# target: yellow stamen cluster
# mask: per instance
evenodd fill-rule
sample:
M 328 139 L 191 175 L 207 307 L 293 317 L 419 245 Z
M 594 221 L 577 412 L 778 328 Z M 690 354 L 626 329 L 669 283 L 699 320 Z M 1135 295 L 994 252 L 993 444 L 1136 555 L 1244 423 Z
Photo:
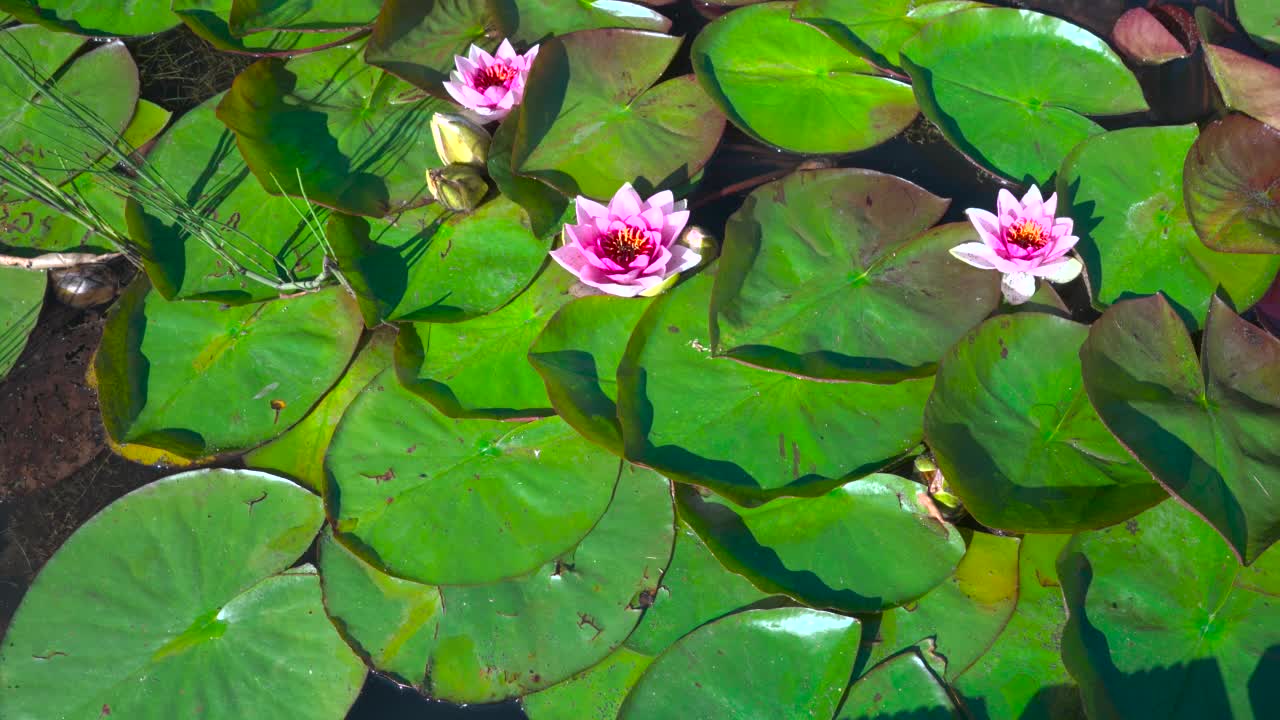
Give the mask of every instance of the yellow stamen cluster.
M 1050 240 L 1049 232 L 1040 224 L 1030 219 L 1019 219 L 1009 226 L 1006 233 L 1007 242 L 1029 250 L 1039 250 L 1048 244 Z
M 479 71 L 474 78 L 475 89 L 482 92 L 494 86 L 503 85 L 517 75 L 518 70 L 506 64 L 493 64 Z

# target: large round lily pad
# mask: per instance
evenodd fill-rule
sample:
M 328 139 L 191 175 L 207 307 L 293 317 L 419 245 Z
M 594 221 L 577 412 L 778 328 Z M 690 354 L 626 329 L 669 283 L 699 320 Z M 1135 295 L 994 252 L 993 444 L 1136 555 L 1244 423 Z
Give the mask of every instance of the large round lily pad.
M 16 362 L 26 345 L 29 334 L 35 326 L 43 305 L 47 282 L 45 273 L 16 268 L 0 267 L 0 381 L 6 375 Z
M 327 607 L 378 670 L 390 671 L 430 695 L 458 702 L 486 702 L 521 695 L 545 688 L 595 664 L 619 646 L 641 618 L 645 597 L 651 597 L 670 557 L 673 538 L 673 520 L 669 483 L 653 472 L 627 466 L 608 510 L 582 540 L 526 575 L 495 584 L 434 587 L 388 576 L 367 564 L 327 535 L 322 545 L 321 560 Z
M 279 437 L 245 454 L 244 459 L 246 466 L 285 475 L 316 492 L 323 493 L 326 485 L 323 463 L 329 444 L 340 420 L 350 404 L 373 378 L 391 366 L 396 333 L 392 327 L 382 327 L 366 335 L 356 355 L 339 380 L 325 396 L 301 421 Z
M 978 238 L 969 223 L 958 223 L 927 231 L 941 216 L 949 203 L 902 179 L 867 170 L 837 169 L 800 172 L 756 189 L 728 222 L 711 308 L 716 352 L 752 364 L 816 378 L 888 381 L 931 374 L 939 357 L 961 336 L 995 309 L 999 301 L 999 274 L 972 268 L 951 256 L 949 248 Z
M 1061 532 L 1106 526 L 1123 520 L 1167 497 L 1165 491 L 1119 444 L 1099 419 L 1086 394 L 1078 353 L 1088 334 L 1088 327 L 1044 313 L 1018 313 L 990 319 L 954 347 L 943 360 L 925 415 L 925 436 L 949 485 L 977 520 L 988 526 L 1017 532 Z
M 1234 314 L 1221 300 L 1214 299 L 1205 325 L 1200 359 L 1182 321 L 1163 297 L 1157 296 L 1118 303 L 1095 323 L 1081 351 L 1085 387 L 1102 420 L 1161 483 L 1221 533 L 1245 564 L 1253 562 L 1280 537 L 1280 341 Z
M 919 599 L 881 615 L 878 633 L 882 641 L 872 652 L 871 662 L 927 641 L 932 650 L 931 656 L 942 659 L 937 672 L 946 679 L 952 679 L 962 674 L 983 656 L 1006 627 L 1013 615 L 1018 596 L 1018 557 L 1020 539 L 973 531 L 969 537 L 965 554 L 952 576 Z
M 1075 145 L 1103 129 L 1085 115 L 1112 115 L 1144 111 L 1148 108 L 1136 78 L 1102 39 L 1064 20 L 1032 11 L 1007 8 L 977 8 L 947 14 L 928 24 L 901 48 L 903 62 L 911 77 L 919 106 L 955 146 L 992 171 L 1019 181 L 1045 183 L 1056 173 L 1063 158 Z
M 1235 8 L 1240 24 L 1260 46 L 1273 52 L 1280 49 L 1280 8 L 1269 0 L 1235 0 Z
M 1187 318 L 1202 324 L 1212 296 L 1219 291 L 1240 311 L 1250 306 L 1264 294 L 1280 266 L 1280 256 L 1216 252 L 1202 244 L 1189 220 L 1183 198 L 1183 161 L 1198 135 L 1194 125 L 1133 128 L 1106 133 L 1076 147 L 1063 163 L 1058 182 L 1061 209 L 1073 217 L 1080 240 L 1077 249 L 1084 264 L 1094 304 L 1101 309 L 1125 297 L 1163 292 Z
M 544 690 L 525 696 L 522 700 L 522 706 L 529 720 L 616 720 L 623 701 L 654 659 L 650 656 L 635 652 L 624 645 L 599 663 L 575 676 Z
M 690 74 L 656 84 L 680 46 L 680 39 L 657 33 L 626 29 L 598 29 L 552 38 L 543 44 L 528 78 L 526 94 L 518 112 L 517 133 L 513 144 L 512 165 L 516 173 L 540 179 L 566 194 L 608 199 L 623 183 L 632 182 L 644 189 L 685 184 L 700 171 L 712 154 L 723 131 L 724 117 Z
M 767 610 L 748 610 L 720 619 L 689 634 L 651 664 L 625 702 L 619 720 L 669 719 L 673 706 L 690 718 L 760 717 L 764 718 L 832 717 L 851 673 L 862 626 L 853 618 L 799 607 Z
M 1252 567 L 1240 567 L 1228 546 L 1199 518 L 1172 500 L 1159 505 L 1122 526 L 1076 535 L 1057 562 L 1070 619 L 1063 634 L 1063 659 L 1080 684 L 1090 718 L 1155 717 L 1268 718 L 1276 707 L 1277 649 L 1280 639 L 1280 551 L 1265 552 Z
M 944 718 L 957 716 L 954 705 L 946 689 L 922 655 L 926 650 L 912 648 L 878 665 L 852 685 L 835 720 L 874 720 L 887 717 L 901 717 Z
M 342 719 L 361 688 L 366 671 L 325 616 L 318 576 L 309 564 L 289 568 L 310 545 L 324 518 L 319 498 L 288 481 L 265 473 L 216 469 L 171 476 L 124 496 L 78 529 L 42 570 L 24 599 L 0 648 L 0 715 L 10 720 L 46 720 L 51 717 L 164 719 L 237 717 L 248 707 L 271 718 Z
M 393 371 L 387 371 L 374 379 L 351 405 L 333 437 L 325 463 L 329 512 L 342 539 L 392 574 L 430 584 L 472 584 L 492 582 L 524 574 L 572 548 L 589 531 L 607 507 L 619 474 L 619 459 L 574 434 L 571 428 L 555 417 L 527 423 L 450 419 L 397 382 Z
M 321 3 L 310 0 L 232 0 L 229 16 L 230 32 L 238 36 L 273 30 L 286 30 L 308 32 L 326 32 L 361 29 L 372 23 L 382 4 L 381 0 L 331 0 Z
M 910 85 L 883 75 L 873 65 L 843 48 L 818 30 L 790 19 L 794 3 L 771 2 L 736 10 L 716 20 L 701 32 L 691 49 L 691 60 L 700 84 L 737 126 L 758 139 L 784 149 L 804 153 L 843 153 L 866 149 L 891 138 L 911 124 L 918 112 Z
M 111 309 L 94 363 L 103 424 L 115 442 L 144 444 L 191 458 L 248 449 L 277 436 L 301 419 L 344 372 L 360 337 L 361 323 L 353 301 L 338 288 L 254 305 L 230 307 L 210 303 L 165 301 L 142 277 L 133 283 Z
M 884 385 L 855 382 L 820 382 L 753 367 L 713 354 L 706 316 L 715 274 L 710 268 L 655 299 L 637 325 L 618 370 L 618 407 L 628 457 L 681 481 L 702 484 L 737 499 L 775 494 L 817 493 L 885 467 L 915 446 L 921 440 L 923 407 L 932 386 L 932 377 Z
M 1018 551 L 1017 600 L 1013 615 L 987 651 L 974 663 L 957 676 L 949 678 L 965 716 L 995 720 L 1020 720 L 1034 718 L 1084 718 L 1079 691 L 1063 663 L 1060 648 L 1066 613 L 1054 561 L 1070 537 L 1066 535 L 1027 535 L 1022 540 Z
M 580 298 L 565 305 L 551 318 L 529 350 L 528 361 L 543 379 L 550 402 L 558 414 L 581 435 L 618 454 L 623 452 L 622 432 L 617 413 L 617 389 L 616 372 L 632 330 L 649 304 L 649 299 L 599 295 Z
M 798 0 L 792 13 L 794 19 L 817 28 L 839 43 L 883 67 L 900 67 L 901 61 L 899 54 L 900 47 L 930 21 L 947 13 L 985 5 L 971 0 Z
M 1188 215 L 1202 241 L 1212 249 L 1227 252 L 1280 253 L 1280 130 L 1242 114 L 1232 114 L 1208 126 L 1187 154 L 1183 175 L 1185 201 Z
M 429 98 L 410 102 L 395 101 L 412 88 L 401 80 L 361 61 L 362 44 L 351 44 L 285 61 L 275 58 L 262 59 L 242 72 L 217 107 L 217 116 L 235 133 L 239 150 L 264 189 L 273 194 L 306 195 L 310 200 L 348 213 L 377 217 L 432 201 L 423 173 L 443 165 L 435 152 L 429 125 L 433 111 L 446 108 L 444 101 Z
M 148 35 L 164 31 L 179 24 L 179 19 L 169 11 L 169 0 L 0 0 L 0 9 L 25 22 L 38 23 L 55 30 L 89 36 L 125 36 Z
M 161 208 L 152 207 L 133 197 L 126 202 L 126 215 L 132 237 L 143 253 L 145 266 L 157 290 L 170 299 L 197 299 L 239 303 L 264 300 L 278 295 L 277 289 L 247 278 L 236 269 L 241 268 L 280 282 L 311 279 L 322 272 L 323 251 L 298 210 L 305 210 L 299 200 L 296 211 L 289 199 L 268 193 L 247 168 L 235 145 L 235 136 L 216 117 L 215 110 L 225 95 L 219 94 L 184 115 L 157 142 L 148 156 L 148 167 L 194 209 L 218 224 L 216 237 L 236 266 L 232 267 L 202 241 L 182 228 Z
M 452 417 L 487 417 L 497 419 L 525 419 L 553 414 L 542 379 L 526 359 L 529 348 L 553 313 L 572 298 L 569 289 L 577 279 L 555 267 L 546 267 L 534 282 L 511 302 L 491 314 L 462 323 L 411 323 L 401 328 L 396 345 L 396 370 L 402 384 L 432 402 L 439 410 Z
M 366 321 L 371 327 L 381 321 L 457 322 L 491 312 L 502 306 L 527 285 L 546 262 L 551 239 L 534 234 L 529 214 L 519 205 L 505 197 L 496 197 L 469 214 L 454 213 L 434 204 L 380 221 L 338 213 L 331 215 L 325 229 L 347 286 L 354 292 Z
M 269 56 L 300 54 L 350 42 L 354 33 L 345 31 L 331 32 L 305 32 L 273 30 L 242 35 L 234 34 L 230 26 L 230 15 L 234 0 L 171 0 L 171 9 L 192 32 L 219 50 L 230 52 Z
M 685 514 L 727 567 L 746 576 L 764 590 L 788 594 L 809 605 L 834 608 L 850 612 L 876 612 L 924 595 L 952 574 L 966 550 L 958 529 L 931 517 L 919 498 L 924 487 L 894 475 L 877 474 L 845 484 L 820 497 L 783 497 L 753 508 L 739 507 L 712 495 L 704 501 L 696 491 L 683 489 L 677 494 Z M 885 561 L 892 556 L 912 557 L 909 563 Z
M 82 38 L 71 37 L 36 26 L 18 26 L 0 32 L 0 48 L 6 55 L 0 57 L 0 93 L 7 99 L 0 113 L 0 147 L 13 154 L 13 160 L 38 167 L 42 177 L 59 184 L 95 164 L 109 149 L 108 144 L 60 106 L 58 100 L 85 108 L 96 116 L 92 124 L 113 139 L 124 132 L 135 113 L 139 89 L 138 69 L 123 42 L 108 42 L 68 61 L 84 42 Z M 53 77 L 58 99 L 39 89 Z M 76 112 L 83 117 L 84 109 Z

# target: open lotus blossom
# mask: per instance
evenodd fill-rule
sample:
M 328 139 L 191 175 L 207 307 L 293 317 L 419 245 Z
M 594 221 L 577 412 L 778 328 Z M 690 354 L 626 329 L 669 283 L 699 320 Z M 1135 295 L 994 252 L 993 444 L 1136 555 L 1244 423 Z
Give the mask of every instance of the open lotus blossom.
M 442 83 L 446 91 L 481 122 L 502 120 L 522 99 L 529 70 L 538 52 L 539 46 L 535 45 L 522 55 L 517 53 L 508 40 L 504 39 L 496 53 L 492 55 L 473 44 L 466 57 L 455 56 L 456 71 L 452 72 L 449 81 Z
M 676 202 L 671 191 L 660 192 L 644 201 L 628 182 L 621 187 L 606 206 L 581 196 L 575 199 L 577 223 L 564 226 L 563 246 L 551 251 L 553 259 L 585 284 L 612 295 L 627 297 L 657 294 L 680 272 L 695 267 L 702 257 L 691 248 L 676 243 L 689 218 L 684 201 Z
M 1056 283 L 1068 282 L 1078 276 L 1082 268 L 1080 261 L 1067 255 L 1079 240 L 1072 234 L 1073 222 L 1070 218 L 1055 218 L 1057 195 L 1053 194 L 1046 200 L 1042 198 L 1039 188 L 1033 185 L 1020 201 L 1006 189 L 1000 189 L 997 201 L 997 215 L 975 207 L 965 211 L 983 241 L 964 243 L 950 249 L 951 254 L 965 263 L 981 269 L 993 269 L 1003 273 L 1002 292 L 1010 304 L 1023 304 L 1034 294 L 1036 286 L 1035 277 L 1041 277 Z

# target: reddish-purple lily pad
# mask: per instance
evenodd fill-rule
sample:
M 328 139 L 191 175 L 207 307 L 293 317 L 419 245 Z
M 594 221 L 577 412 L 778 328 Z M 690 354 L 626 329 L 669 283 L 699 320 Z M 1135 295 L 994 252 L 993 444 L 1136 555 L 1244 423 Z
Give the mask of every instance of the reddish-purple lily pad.
M 1262 253 L 1280 253 L 1280 131 L 1245 115 L 1233 114 L 1207 127 L 1189 151 L 1184 168 L 1184 195 L 1189 217 L 1201 239 L 1208 247 L 1225 252 Z

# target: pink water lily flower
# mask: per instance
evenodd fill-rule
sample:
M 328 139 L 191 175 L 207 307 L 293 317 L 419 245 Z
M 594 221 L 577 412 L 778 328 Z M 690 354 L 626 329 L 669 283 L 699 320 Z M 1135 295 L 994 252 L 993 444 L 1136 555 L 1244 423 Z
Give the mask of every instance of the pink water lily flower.
M 459 103 L 483 123 L 500 120 L 510 113 L 513 108 L 521 102 L 529 69 L 537 55 L 539 46 L 535 45 L 522 55 L 516 52 L 508 40 L 504 39 L 496 53 L 492 55 L 476 45 L 472 45 L 466 57 L 455 56 L 456 71 L 452 72 L 449 81 L 443 83 L 445 90 Z
M 996 214 L 975 207 L 965 211 L 983 241 L 964 243 L 950 249 L 951 254 L 965 263 L 981 269 L 993 269 L 1003 273 L 1002 292 L 1010 304 L 1020 304 L 1027 301 L 1035 292 L 1035 278 L 1040 277 L 1055 283 L 1068 282 L 1078 276 L 1082 268 L 1080 260 L 1067 255 L 1079 240 L 1072 234 L 1073 222 L 1070 218 L 1056 218 L 1057 193 L 1044 200 L 1039 189 L 1033 185 L 1020 201 L 1006 189 L 999 190 Z
M 695 267 L 702 257 L 692 249 L 676 243 L 689 218 L 684 201 L 676 202 L 671 191 L 660 192 L 644 201 L 628 182 L 621 187 L 606 206 L 581 196 L 575 199 L 577 223 L 564 225 L 563 246 L 550 252 L 553 259 L 585 284 L 612 295 L 627 297 L 660 292 L 666 280 L 685 270 Z

